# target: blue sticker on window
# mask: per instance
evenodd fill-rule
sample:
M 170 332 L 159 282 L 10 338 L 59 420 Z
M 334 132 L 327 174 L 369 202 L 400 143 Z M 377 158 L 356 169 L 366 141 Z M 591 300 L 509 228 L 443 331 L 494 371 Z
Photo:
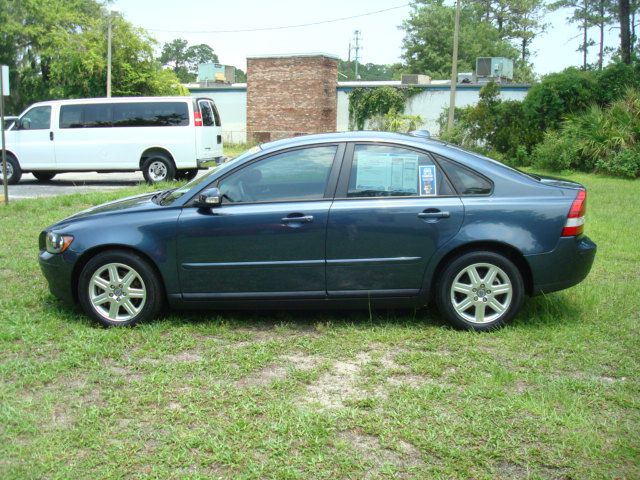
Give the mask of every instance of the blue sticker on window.
M 420 165 L 419 168 L 420 196 L 433 196 L 437 195 L 436 186 L 436 169 L 435 165 Z

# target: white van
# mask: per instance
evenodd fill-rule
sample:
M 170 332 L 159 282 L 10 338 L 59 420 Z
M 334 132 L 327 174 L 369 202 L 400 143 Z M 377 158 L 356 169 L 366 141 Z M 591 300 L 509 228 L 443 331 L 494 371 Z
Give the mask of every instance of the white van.
M 221 123 L 215 103 L 211 99 L 187 97 L 120 97 L 51 101 L 37 103 L 29 107 L 6 132 L 7 168 L 8 184 L 18 183 L 23 173 L 30 172 L 39 180 L 46 181 L 63 172 L 92 171 L 101 172 L 142 171 L 147 182 L 152 183 L 177 179 L 190 179 L 196 176 L 198 169 L 221 158 L 223 154 Z

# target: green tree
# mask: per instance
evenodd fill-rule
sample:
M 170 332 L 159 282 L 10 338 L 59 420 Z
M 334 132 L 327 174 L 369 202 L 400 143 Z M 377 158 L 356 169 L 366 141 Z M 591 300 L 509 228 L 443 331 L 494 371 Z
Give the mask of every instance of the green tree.
M 209 45 L 203 44 L 188 46 L 188 42 L 184 39 L 178 38 L 168 43 L 164 43 L 159 60 L 163 65 L 171 67 L 181 82 L 185 83 L 192 82 L 196 80 L 199 65 L 205 63 L 218 63 L 218 56 Z
M 402 27 L 405 32 L 403 57 L 409 70 L 414 73 L 425 73 L 438 78 L 449 78 L 451 71 L 451 56 L 453 41 L 454 7 L 445 5 L 443 0 L 418 0 L 413 4 L 410 18 L 403 23 Z M 476 58 L 486 56 L 500 56 L 514 59 L 519 58 L 519 52 L 490 21 L 482 20 L 486 14 L 477 4 L 466 3 L 461 7 L 458 71 L 471 71 L 475 69 Z M 530 68 L 525 64 L 519 71 L 526 75 Z
M 9 65 L 11 71 L 12 93 L 8 103 L 8 110 L 17 113 L 26 106 L 36 101 L 59 98 L 100 97 L 106 94 L 107 46 L 106 38 L 108 11 L 96 0 L 0 0 L 0 61 Z M 135 27 L 117 15 L 113 20 L 113 35 L 112 90 L 114 95 L 161 95 L 186 93 L 172 71 L 164 71 L 153 55 L 154 41 L 142 30 Z
M 544 0 L 465 0 L 465 4 L 474 5 L 484 21 L 492 23 L 498 30 L 500 38 L 509 40 L 515 43 L 520 51 L 520 62 L 526 65 L 531 53 L 529 48 L 534 38 L 546 29 L 546 25 L 543 20 L 546 9 Z

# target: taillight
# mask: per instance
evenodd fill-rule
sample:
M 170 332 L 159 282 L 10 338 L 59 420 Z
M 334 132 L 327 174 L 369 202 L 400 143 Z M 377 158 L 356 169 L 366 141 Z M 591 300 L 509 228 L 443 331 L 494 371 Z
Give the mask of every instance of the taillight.
M 194 114 L 194 126 L 203 126 L 202 117 L 201 113 L 197 111 L 195 111 Z
M 562 233 L 562 237 L 575 236 L 581 234 L 584 230 L 586 207 L 586 190 L 579 190 L 578 194 L 573 202 L 564 227 Z

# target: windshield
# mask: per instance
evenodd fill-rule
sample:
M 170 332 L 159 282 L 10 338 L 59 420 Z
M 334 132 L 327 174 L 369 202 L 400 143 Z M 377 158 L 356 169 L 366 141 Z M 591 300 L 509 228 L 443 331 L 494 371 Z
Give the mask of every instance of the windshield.
M 212 175 L 222 168 L 236 163 L 260 151 L 261 150 L 260 146 L 254 146 L 237 157 L 213 168 L 203 175 L 193 180 L 178 188 L 168 191 L 161 197 L 160 204 L 164 206 L 170 204 L 197 186 L 206 184 Z

